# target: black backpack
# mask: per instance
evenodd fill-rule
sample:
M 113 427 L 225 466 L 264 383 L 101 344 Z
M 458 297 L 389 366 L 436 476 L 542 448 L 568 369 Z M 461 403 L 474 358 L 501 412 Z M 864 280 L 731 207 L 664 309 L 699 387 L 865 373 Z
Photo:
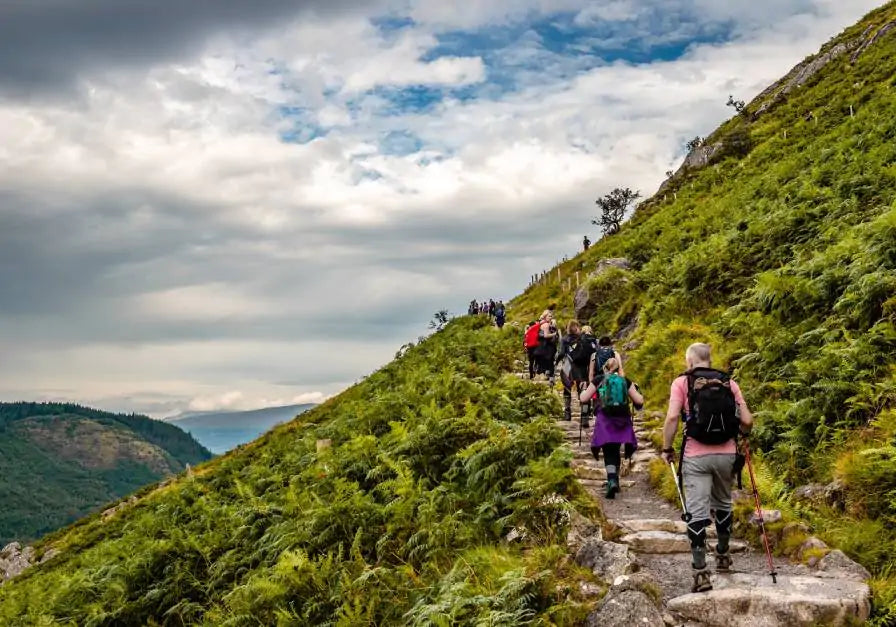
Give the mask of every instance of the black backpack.
M 584 337 L 580 336 L 577 341 L 569 346 L 567 354 L 573 365 L 587 373 L 589 362 L 594 351 L 590 342 Z
M 708 368 L 696 368 L 686 373 L 688 389 L 688 401 L 690 413 L 685 422 L 685 432 L 686 436 L 704 444 L 713 445 L 721 444 L 737 437 L 740 426 L 737 406 L 730 382 L 730 376 L 724 372 Z

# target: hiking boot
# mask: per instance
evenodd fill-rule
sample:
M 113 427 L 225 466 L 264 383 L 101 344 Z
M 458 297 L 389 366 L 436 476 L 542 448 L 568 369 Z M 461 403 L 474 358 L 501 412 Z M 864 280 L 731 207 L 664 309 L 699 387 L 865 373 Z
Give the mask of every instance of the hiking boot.
M 610 478 L 607 482 L 606 489 L 606 499 L 614 499 L 616 494 L 619 492 L 620 488 L 619 484 L 618 479 L 614 478 Z
M 694 573 L 694 582 L 691 590 L 693 593 L 706 592 L 712 590 L 712 586 L 709 571 L 705 570 L 696 570 Z
M 716 553 L 716 572 L 730 572 L 732 564 L 732 560 L 729 553 Z
M 564 421 L 570 421 L 572 420 L 572 416 L 571 409 L 567 407 L 564 412 Z

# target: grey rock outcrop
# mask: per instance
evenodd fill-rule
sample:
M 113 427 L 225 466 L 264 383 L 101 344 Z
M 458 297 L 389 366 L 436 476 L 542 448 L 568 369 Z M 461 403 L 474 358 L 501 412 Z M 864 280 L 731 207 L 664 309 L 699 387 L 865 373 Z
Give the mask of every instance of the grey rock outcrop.
M 602 541 L 602 533 L 600 525 L 589 520 L 577 512 L 573 511 L 570 516 L 570 521 L 569 530 L 567 534 L 567 546 L 571 553 L 577 554 L 586 543 L 592 540 L 598 542 Z
M 634 559 L 626 545 L 602 540 L 598 538 L 589 538 L 579 549 L 575 557 L 576 564 L 588 568 L 607 583 L 611 583 L 619 577 L 633 572 L 636 567 Z
M 5 546 L 0 552 L 0 581 L 5 581 L 17 576 L 32 565 L 34 561 L 34 551 L 32 547 L 27 546 L 23 549 L 19 542 L 12 542 Z
M 701 145 L 696 147 L 687 154 L 681 166 L 673 173 L 671 177 L 662 182 L 656 194 L 663 193 L 671 183 L 685 175 L 688 171 L 693 170 L 701 169 L 711 164 L 715 158 L 723 152 L 724 146 L 724 142 L 713 142 L 715 143 Z
M 860 581 L 865 581 L 871 578 L 869 571 L 859 564 L 851 559 L 838 549 L 832 550 L 818 562 L 817 566 L 818 570 L 824 572 L 837 576 L 842 576 L 854 578 Z
M 659 590 L 647 576 L 639 574 L 631 576 L 623 576 L 611 587 L 600 606 L 588 616 L 585 624 L 589 627 L 630 627 L 634 625 L 664 625 L 664 620 L 660 605 Z
M 801 63 L 794 67 L 784 80 L 779 89 L 768 99 L 763 102 L 753 115 L 754 119 L 760 116 L 796 89 L 804 85 L 820 71 L 830 63 L 861 44 L 857 41 L 846 43 L 840 43 L 823 53 L 818 54 L 810 60 Z
M 871 27 L 864 32 L 862 39 L 865 40 L 853 54 L 850 60 L 851 63 L 855 63 L 860 55 L 869 47 L 873 45 L 881 38 L 891 31 L 896 27 L 896 21 L 891 21 L 886 24 L 874 34 L 876 35 L 867 40 L 867 36 Z
M 590 319 L 596 312 L 602 303 L 606 301 L 608 293 L 595 284 L 593 279 L 597 279 L 614 270 L 631 271 L 631 264 L 629 260 L 624 258 L 606 258 L 599 261 L 594 272 L 590 274 L 588 280 L 577 291 L 574 298 L 574 307 L 577 319 L 584 322 Z

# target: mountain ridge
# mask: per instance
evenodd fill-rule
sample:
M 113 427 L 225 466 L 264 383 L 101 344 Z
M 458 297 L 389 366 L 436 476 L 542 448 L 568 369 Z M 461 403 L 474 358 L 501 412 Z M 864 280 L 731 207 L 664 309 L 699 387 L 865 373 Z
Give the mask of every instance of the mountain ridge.
M 314 403 L 277 406 L 241 411 L 214 411 L 183 414 L 165 420 L 169 423 L 175 425 L 191 434 L 211 451 L 217 454 L 223 453 L 239 445 L 249 442 L 278 424 L 291 420 L 300 414 L 314 407 Z
M 180 429 L 137 414 L 117 414 L 92 409 L 75 403 L 0 403 L 0 500 L 5 504 L 0 519 L 0 546 L 13 540 L 30 541 L 41 535 L 52 531 L 144 485 L 180 471 L 188 464 L 196 464 L 209 459 L 210 453 Z

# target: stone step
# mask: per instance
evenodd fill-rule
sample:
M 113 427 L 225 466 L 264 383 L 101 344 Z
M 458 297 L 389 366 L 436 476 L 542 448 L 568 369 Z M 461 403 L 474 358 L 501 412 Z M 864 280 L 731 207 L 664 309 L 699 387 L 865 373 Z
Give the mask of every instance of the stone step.
M 776 627 L 782 625 L 804 627 L 819 625 L 833 626 L 857 624 L 866 621 L 870 614 L 870 590 L 866 584 L 848 579 L 824 579 L 802 576 L 778 576 L 776 585 L 767 574 L 733 573 L 725 575 L 712 574 L 713 591 L 683 595 L 669 600 L 667 608 L 684 619 L 696 621 L 708 627 Z
M 621 538 L 620 542 L 629 545 L 635 552 L 664 554 L 675 553 L 690 553 L 690 544 L 685 533 L 674 533 L 666 531 L 640 531 L 627 534 Z M 735 553 L 742 552 L 747 549 L 746 543 L 738 540 L 730 540 L 730 552 Z M 708 554 L 712 551 L 713 547 L 708 547 Z
M 632 533 L 652 531 L 659 531 L 678 534 L 686 534 L 686 525 L 682 520 L 662 519 L 630 519 L 628 520 L 612 520 L 612 522 L 627 532 Z M 707 530 L 708 537 L 712 538 L 716 537 L 716 530 L 714 526 L 710 526 Z
M 603 490 L 606 485 L 606 480 L 598 479 L 579 479 L 580 483 L 587 488 Z M 620 479 L 619 484 L 623 490 L 634 487 L 636 481 L 624 479 Z M 624 496 L 619 497 L 624 499 Z
M 606 470 L 602 468 L 595 468 L 580 466 L 574 468 L 574 472 L 578 478 L 586 480 L 606 480 Z

